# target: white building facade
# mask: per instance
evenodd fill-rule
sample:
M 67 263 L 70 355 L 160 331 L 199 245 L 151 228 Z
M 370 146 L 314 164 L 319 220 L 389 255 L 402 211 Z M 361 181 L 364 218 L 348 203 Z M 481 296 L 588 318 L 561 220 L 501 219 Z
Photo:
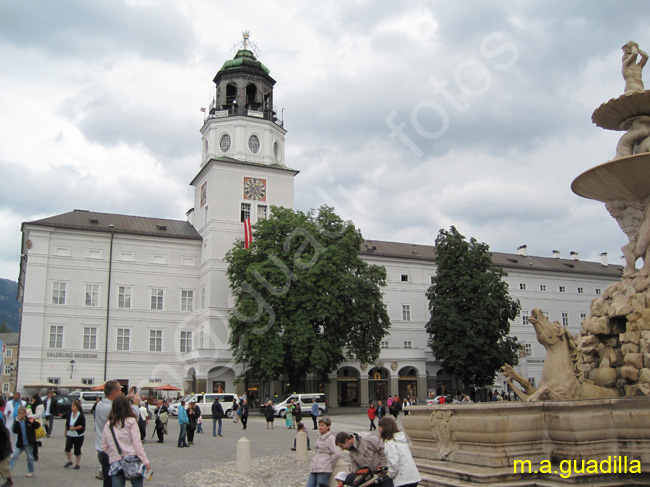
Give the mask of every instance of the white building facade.
M 18 388 L 38 382 L 99 384 L 108 379 L 117 379 L 127 388 L 151 382 L 169 383 L 190 392 L 243 392 L 244 385 L 234 386 L 234 379 L 242 371 L 233 361 L 228 340 L 227 320 L 232 304 L 224 255 L 244 235 L 243 221 L 250 217 L 252 223 L 268 216 L 271 205 L 293 208 L 295 170 L 284 165 L 285 130 L 273 110 L 273 81 L 267 68 L 244 48 L 222 66 L 215 78 L 215 97 L 201 129 L 202 157 L 197 174 L 190 184 L 195 188 L 194 206 L 185 221 L 102 213 L 79 210 L 23 224 L 19 296 L 22 308 L 18 373 Z M 449 391 L 459 386 L 443 372 L 428 347 L 425 325 L 430 317 L 425 293 L 435 272 L 434 247 L 367 240 L 360 250 L 362 259 L 387 268 L 389 282 L 383 293 L 392 324 L 390 335 L 382 342 L 382 357 L 376 364 L 345 363 L 331 376 L 328 384 L 305 383 L 311 388 L 323 388 L 331 405 L 360 405 L 391 395 L 421 397 L 444 386 Z M 581 316 L 589 312 L 590 301 L 621 275 L 621 267 L 569 259 L 531 257 L 517 254 L 494 254 L 494 263 L 505 268 L 512 295 L 522 302 L 522 314 L 512 325 L 512 334 L 518 337 L 523 351 L 519 371 L 536 382 L 540 379 L 544 353 L 525 318 L 532 308 L 539 308 L 577 333 Z M 254 395 L 285 392 L 280 377 L 274 384 L 248 384 Z

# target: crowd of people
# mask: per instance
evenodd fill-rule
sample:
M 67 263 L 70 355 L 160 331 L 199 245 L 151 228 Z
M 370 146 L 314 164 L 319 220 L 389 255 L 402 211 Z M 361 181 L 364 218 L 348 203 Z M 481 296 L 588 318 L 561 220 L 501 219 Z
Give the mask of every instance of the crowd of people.
M 308 450 L 314 448 L 307 487 L 314 487 L 328 481 L 343 450 L 349 451 L 353 470 L 362 466 L 385 467 L 385 485 L 400 487 L 416 487 L 420 479 L 412 459 L 405 434 L 399 431 L 395 420 L 402 410 L 402 403 L 396 395 L 384 405 L 382 401 L 369 406 L 370 431 L 379 429 L 379 437 L 366 433 L 341 433 L 332 435 L 330 418 L 322 416 L 316 399 L 309 408 L 305 407 L 313 420 L 314 429 L 319 431 L 315 442 L 310 441 L 307 428 L 303 422 L 303 410 L 299 401 L 292 401 L 288 404 L 284 421 L 286 427 L 306 436 Z M 151 465 L 145 452 L 146 434 L 150 414 L 145 400 L 136 393 L 124 395 L 118 381 L 107 381 L 104 385 L 104 398 L 99 398 L 88 413 L 94 417 L 95 447 L 100 468 L 97 478 L 103 481 L 103 486 L 123 487 L 129 479 L 133 487 L 143 486 L 143 478 L 151 473 Z M 13 487 L 12 471 L 20 456 L 25 453 L 27 464 L 27 477 L 32 477 L 42 439 L 52 435 L 55 417 L 63 418 L 66 462 L 63 468 L 80 469 L 87 424 L 86 416 L 79 400 L 74 400 L 68 412 L 60 415 L 51 390 L 43 401 L 37 393 L 27 401 L 17 392 L 7 401 L 0 395 L 0 474 L 6 480 L 0 487 Z M 178 411 L 179 433 L 178 448 L 193 446 L 195 434 L 203 434 L 203 415 L 199 404 L 181 402 Z M 167 400 L 158 400 L 153 413 L 154 433 L 158 443 L 164 443 L 168 430 L 170 406 Z M 247 429 L 250 409 L 246 395 L 234 400 L 231 407 L 233 421 L 242 425 L 243 430 Z M 218 395 L 211 406 L 200 404 L 211 409 L 214 437 L 223 436 L 224 408 Z M 274 429 L 275 415 L 272 399 L 263 407 L 267 429 Z M 128 471 L 131 457 L 145 473 L 132 479 Z M 296 450 L 295 438 L 291 450 Z

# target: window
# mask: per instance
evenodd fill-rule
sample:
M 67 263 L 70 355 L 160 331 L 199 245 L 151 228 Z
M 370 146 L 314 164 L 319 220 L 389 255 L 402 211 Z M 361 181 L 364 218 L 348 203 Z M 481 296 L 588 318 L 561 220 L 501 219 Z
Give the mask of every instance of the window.
M 526 283 L 519 283 L 519 289 L 522 290 L 526 290 Z
M 5 365 L 3 374 L 6 375 L 11 375 L 12 369 L 12 365 Z
M 59 325 L 50 325 L 50 331 L 49 348 L 63 348 L 63 326 Z
M 230 135 L 226 133 L 221 136 L 219 144 L 220 146 L 220 150 L 222 153 L 226 153 L 230 150 L 231 144 L 231 139 Z
M 579 294 L 583 294 L 584 291 L 582 287 L 578 287 L 577 289 L 577 293 Z
M 534 377 L 532 378 L 528 378 L 528 380 L 531 385 L 531 386 L 535 387 L 535 379 Z
M 201 309 L 205 309 L 206 305 L 206 289 L 204 285 L 201 289 Z
M 186 311 L 191 312 L 193 309 L 193 290 L 182 290 L 181 293 L 181 311 Z
M 410 321 L 411 316 L 410 315 L 410 305 L 402 305 L 402 320 L 405 321 Z
M 565 293 L 566 289 L 565 286 L 559 286 L 559 292 L 561 293 Z
M 564 327 L 568 327 L 569 325 L 569 316 L 568 312 L 562 312 L 561 315 L 562 320 L 562 324 Z
M 409 276 L 406 274 L 402 274 L 401 277 L 401 282 L 408 282 L 409 280 Z
M 275 160 L 279 162 L 280 160 L 280 149 L 279 145 L 277 141 L 275 141 L 273 145 L 273 149 L 274 155 Z
M 83 350 L 95 350 L 97 347 L 97 327 L 84 327 L 83 338 Z
M 404 341 L 403 344 L 403 348 L 406 349 L 411 349 L 412 347 L 412 341 L 408 340 L 410 341 Z
M 527 343 L 524 345 L 525 349 L 525 353 L 526 357 L 532 356 L 532 345 L 531 343 Z
M 521 311 L 522 323 L 524 325 L 529 325 L 529 311 L 527 310 L 523 310 Z
M 204 331 L 202 327 L 199 331 L 199 349 L 203 349 L 204 347 Z
M 601 295 L 601 290 L 600 288 L 596 288 L 595 290 L 595 294 L 597 295 Z
M 430 279 L 430 283 L 433 284 L 434 284 L 435 276 L 431 276 Z
M 389 347 L 389 341 L 387 340 L 382 340 L 380 343 L 380 348 L 384 349 L 388 349 Z
M 95 307 L 99 305 L 98 301 L 99 291 L 99 284 L 86 284 L 85 301 L 85 306 L 93 306 Z
M 540 284 L 540 291 L 545 292 L 546 290 L 546 284 Z
M 66 292 L 67 282 L 57 282 L 59 281 L 53 283 L 52 304 L 61 305 L 66 304 Z
M 544 318 L 548 319 L 550 318 L 549 316 L 549 312 L 547 311 L 542 311 L 542 314 L 546 317 Z
M 162 330 L 150 330 L 150 345 L 149 350 L 153 352 L 162 352 Z
M 251 135 L 249 138 L 248 142 L 248 146 L 250 150 L 253 154 L 257 154 L 259 152 L 260 148 L 260 141 L 257 135 Z
M 586 313 L 581 313 L 580 316 L 581 321 L 586 319 L 587 317 Z
M 164 289 L 158 288 L 151 288 L 151 308 L 149 309 L 156 310 L 162 310 L 163 308 Z
M 122 286 L 118 286 L 118 308 L 130 309 L 131 305 L 132 287 Z
M 3 393 L 7 393 L 11 392 L 10 389 L 10 384 L 8 383 L 3 383 L 2 388 Z
M 117 329 L 117 345 L 116 349 L 119 351 L 130 351 L 130 329 Z
M 162 265 L 166 264 L 166 260 L 167 256 L 163 254 L 155 254 L 153 255 L 152 256 L 152 263 L 155 264 Z
M 257 208 L 257 219 L 259 220 L 266 219 L 267 217 L 267 206 L 265 205 L 258 205 Z
M 251 210 L 251 204 L 249 203 L 241 203 L 241 222 L 243 222 L 247 219 L 250 218 Z
M 13 350 L 9 348 L 6 348 L 5 353 L 5 357 L 9 358 L 12 357 Z
M 180 342 L 180 352 L 182 353 L 186 353 L 191 351 L 192 349 L 192 332 L 190 331 L 181 331 Z

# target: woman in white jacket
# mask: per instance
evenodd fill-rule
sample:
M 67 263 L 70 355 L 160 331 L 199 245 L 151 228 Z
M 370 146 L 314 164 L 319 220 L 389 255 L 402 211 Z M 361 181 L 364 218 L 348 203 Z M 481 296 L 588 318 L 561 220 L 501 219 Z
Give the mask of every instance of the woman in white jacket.
M 421 479 L 412 456 L 410 450 L 405 433 L 399 430 L 395 421 L 392 417 L 387 416 L 380 419 L 378 426 L 380 437 L 384 443 L 385 456 L 387 460 L 388 474 L 392 479 L 395 487 L 416 487 Z

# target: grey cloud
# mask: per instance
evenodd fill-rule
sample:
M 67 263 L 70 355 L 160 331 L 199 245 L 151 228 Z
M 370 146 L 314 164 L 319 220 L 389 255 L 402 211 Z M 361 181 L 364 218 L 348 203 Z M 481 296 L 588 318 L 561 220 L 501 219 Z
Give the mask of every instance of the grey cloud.
M 194 40 L 191 25 L 185 20 L 176 3 L 171 1 L 156 2 L 152 5 L 129 6 L 122 0 L 107 2 L 88 2 L 80 0 L 37 1 L 27 0 L 18 2 L 3 2 L 3 13 L 0 17 L 0 38 L 5 42 L 20 46 L 29 46 L 44 50 L 57 57 L 73 56 L 88 59 L 95 59 L 104 55 L 131 52 L 146 58 L 160 58 L 181 60 L 187 55 L 186 50 Z

